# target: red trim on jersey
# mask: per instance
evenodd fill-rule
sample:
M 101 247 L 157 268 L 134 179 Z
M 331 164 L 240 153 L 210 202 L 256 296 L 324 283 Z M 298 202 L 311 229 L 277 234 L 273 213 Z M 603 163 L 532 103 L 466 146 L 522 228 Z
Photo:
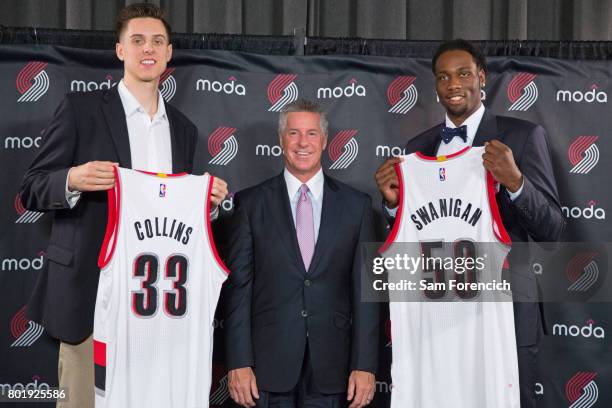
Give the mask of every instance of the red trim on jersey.
M 511 245 L 512 243 L 511 239 L 504 226 L 500 215 L 499 210 L 495 196 L 496 196 L 495 192 L 494 179 L 490 172 L 487 169 L 486 174 L 486 178 L 487 190 L 489 205 L 493 219 L 492 224 L 493 231 L 498 240 L 503 243 L 507 245 Z
M 94 363 L 97 365 L 104 367 L 106 367 L 106 343 L 95 340 L 93 340 L 93 345 L 94 351 L 93 349 Z
M 395 170 L 397 174 L 399 182 L 399 204 L 398 209 L 393 227 L 385 242 L 383 244 L 377 251 L 381 254 L 386 251 L 389 247 L 395 240 L 401 224 L 401 219 L 403 210 L 404 202 L 404 184 L 401 172 L 400 163 L 395 163 Z
M 115 186 L 111 189 L 108 190 L 108 211 L 107 226 L 98 260 L 98 266 L 103 269 L 111 260 L 114 252 L 117 240 L 118 226 L 120 213 L 121 197 L 121 189 L 118 168 L 114 167 Z
M 469 150 L 471 148 L 470 146 L 466 146 L 466 147 L 456 152 L 449 155 L 431 156 L 424 155 L 424 154 L 419 151 L 415 152 L 415 153 L 419 158 L 430 161 L 445 161 L 445 160 L 453 158 L 462 154 Z
M 509 269 L 509 262 L 507 258 L 508 257 L 504 258 L 504 261 L 502 269 Z
M 137 171 L 144 174 L 156 176 L 161 178 L 170 177 L 178 177 L 188 175 L 188 173 L 187 172 L 175 173 L 167 173 L 153 172 L 142 170 L 135 170 Z
M 211 199 L 212 187 L 213 189 L 214 176 L 210 176 L 207 194 L 206 199 L 205 214 L 206 230 L 207 228 L 208 239 L 211 249 L 216 261 L 227 276 L 231 273 L 219 256 L 214 240 L 212 232 L 210 216 Z

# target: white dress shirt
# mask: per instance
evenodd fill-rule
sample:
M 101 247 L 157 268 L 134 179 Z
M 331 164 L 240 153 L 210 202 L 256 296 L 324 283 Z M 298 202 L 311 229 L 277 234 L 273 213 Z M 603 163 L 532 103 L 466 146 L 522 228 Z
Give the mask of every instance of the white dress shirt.
M 157 111 L 152 118 L 125 85 L 122 79 L 117 86 L 119 95 L 125 112 L 128 132 L 132 168 L 157 173 L 172 173 L 172 157 L 169 122 L 166 114 L 165 105 L 161 93 L 158 93 L 158 100 Z M 80 196 L 80 192 L 69 192 L 68 187 L 68 178 L 66 184 L 66 199 L 71 209 L 75 206 Z
M 299 190 L 302 184 L 306 184 L 309 188 L 308 195 L 312 203 L 314 230 L 314 238 L 316 243 L 318 236 L 321 218 L 322 205 L 324 182 L 324 176 L 321 167 L 319 170 L 314 176 L 305 183 L 303 183 L 299 180 L 285 168 L 284 173 L 284 178 L 286 183 L 294 225 L 296 225 L 296 213 L 297 205 L 300 195 Z

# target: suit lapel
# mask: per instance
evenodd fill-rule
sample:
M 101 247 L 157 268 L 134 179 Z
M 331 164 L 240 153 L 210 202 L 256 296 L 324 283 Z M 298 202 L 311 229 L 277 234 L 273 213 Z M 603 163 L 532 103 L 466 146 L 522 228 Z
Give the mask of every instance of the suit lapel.
M 297 236 L 289 201 L 288 193 L 283 174 L 282 172 L 274 181 L 266 193 L 267 195 L 266 203 L 269 203 L 268 208 L 273 217 L 271 217 L 279 235 L 279 239 L 285 246 L 290 257 L 304 274 L 305 270 L 297 240 Z
M 489 141 L 496 138 L 498 136 L 497 121 L 496 117 L 486 109 L 485 110 L 476 134 L 472 146 L 483 146 L 485 142 Z
M 446 124 L 442 123 L 432 131 L 432 133 L 429 137 L 423 138 L 426 142 L 421 151 L 422 154 L 432 157 L 435 157 L 441 142 L 441 138 L 440 134 L 442 130 L 442 127 Z
M 112 140 L 116 150 L 120 166 L 126 168 L 131 168 L 131 154 L 129 142 L 129 138 L 125 113 L 117 88 L 118 87 L 114 87 L 105 94 L 104 99 L 106 103 L 102 105 L 102 110 L 109 129 Z
M 341 213 L 342 207 L 340 201 L 340 196 L 338 193 L 338 186 L 326 175 L 324 175 L 325 179 L 323 192 L 320 224 L 318 236 L 314 252 L 309 271 L 309 274 L 314 274 L 321 261 L 324 257 L 326 250 L 333 248 L 332 239 L 342 239 L 342 237 L 337 237 L 336 234 L 338 222 L 341 218 Z

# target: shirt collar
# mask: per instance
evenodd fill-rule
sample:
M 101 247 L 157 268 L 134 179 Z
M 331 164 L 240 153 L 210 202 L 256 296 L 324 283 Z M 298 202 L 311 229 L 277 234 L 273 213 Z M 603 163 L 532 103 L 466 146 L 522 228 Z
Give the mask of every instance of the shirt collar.
M 471 145 L 472 142 L 475 137 L 476 133 L 481 121 L 485 111 L 485 106 L 481 103 L 480 107 L 465 120 L 461 125 L 467 125 L 467 138 L 466 143 Z M 456 126 L 449 118 L 446 114 L 445 125 L 447 127 L 455 128 L 459 126 Z
M 119 94 L 126 116 L 127 117 L 131 116 L 137 112 L 146 113 L 146 111 L 138 101 L 135 96 L 131 93 L 124 83 L 123 78 L 117 86 Z M 162 95 L 158 90 L 158 104 L 157 111 L 152 120 L 161 119 L 166 119 L 166 113 L 165 104 Z
M 315 201 L 319 201 L 321 198 L 323 193 L 324 179 L 322 168 L 320 168 L 318 172 L 305 183 L 308 187 Z M 291 199 L 295 197 L 299 189 L 303 183 L 287 170 L 285 166 L 284 173 L 284 177 L 287 187 L 289 198 Z

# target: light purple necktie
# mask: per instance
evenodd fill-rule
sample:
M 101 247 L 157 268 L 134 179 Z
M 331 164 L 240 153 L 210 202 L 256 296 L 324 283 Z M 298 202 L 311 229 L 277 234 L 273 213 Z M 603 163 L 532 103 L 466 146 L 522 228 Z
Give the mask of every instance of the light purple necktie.
M 307 184 L 302 184 L 300 188 L 300 196 L 297 203 L 296 210 L 296 231 L 299 246 L 306 271 L 308 271 L 314 251 L 315 244 L 314 233 L 313 212 L 312 203 L 307 193 L 309 190 Z

